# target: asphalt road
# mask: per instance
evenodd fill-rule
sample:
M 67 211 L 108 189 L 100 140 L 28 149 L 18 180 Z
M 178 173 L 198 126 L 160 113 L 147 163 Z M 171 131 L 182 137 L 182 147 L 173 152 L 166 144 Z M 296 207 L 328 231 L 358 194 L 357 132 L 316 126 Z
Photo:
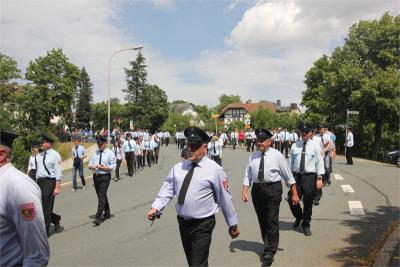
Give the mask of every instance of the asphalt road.
M 122 166 L 122 179 L 117 182 L 112 181 L 108 193 L 111 210 L 113 217 L 98 227 L 93 227 L 92 222 L 97 206 L 97 199 L 91 178 L 87 179 L 87 189 L 71 192 L 71 172 L 65 172 L 62 192 L 56 199 L 54 211 L 62 215 L 62 232 L 53 234 L 49 239 L 51 250 L 50 266 L 185 266 L 186 262 L 180 239 L 176 214 L 174 209 L 175 199 L 167 206 L 161 219 L 156 221 L 152 227 L 146 217 L 147 212 L 165 177 L 171 168 L 179 159 L 180 152 L 172 145 L 167 148 L 162 146 L 159 163 L 146 168 L 132 177 L 126 176 L 126 165 Z M 390 224 L 399 217 L 400 205 L 399 193 L 400 169 L 389 165 L 356 159 L 353 166 L 344 165 L 344 158 L 339 157 L 333 161 L 332 185 L 324 188 L 324 193 L 319 206 L 314 207 L 311 225 L 312 236 L 306 238 L 299 229 L 292 229 L 293 218 L 286 201 L 282 201 L 280 211 L 280 242 L 273 266 L 343 266 L 358 265 L 366 257 Z M 263 246 L 255 213 L 251 202 L 242 203 L 240 197 L 244 171 L 250 154 L 242 150 L 232 151 L 229 147 L 223 153 L 223 166 L 229 178 L 229 186 L 238 213 L 241 236 L 237 239 L 231 240 L 228 234 L 228 229 L 222 214 L 217 214 L 217 222 L 210 251 L 209 264 L 213 266 L 261 266 L 259 256 L 262 252 Z M 85 170 L 85 176 L 90 176 L 89 170 Z M 284 188 L 284 199 L 287 191 Z

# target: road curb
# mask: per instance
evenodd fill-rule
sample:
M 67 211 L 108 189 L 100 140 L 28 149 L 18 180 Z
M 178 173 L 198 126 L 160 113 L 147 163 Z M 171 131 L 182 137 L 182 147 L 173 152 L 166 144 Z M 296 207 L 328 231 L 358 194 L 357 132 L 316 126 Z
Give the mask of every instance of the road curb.
M 400 227 L 399 224 L 396 228 L 389 236 L 386 240 L 385 243 L 379 253 L 373 265 L 371 266 L 389 266 L 390 261 L 393 255 L 396 251 L 395 251 L 400 241 Z

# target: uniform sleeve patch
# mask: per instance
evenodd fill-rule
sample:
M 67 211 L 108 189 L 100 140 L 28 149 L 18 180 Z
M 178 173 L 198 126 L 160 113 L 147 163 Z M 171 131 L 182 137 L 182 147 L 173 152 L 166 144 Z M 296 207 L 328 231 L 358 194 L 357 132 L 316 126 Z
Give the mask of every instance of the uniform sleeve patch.
M 36 211 L 34 203 L 26 203 L 28 204 L 23 204 L 18 207 L 20 207 L 20 211 L 22 219 L 25 221 L 31 221 L 35 219 L 36 215 Z
M 223 187 L 226 191 L 228 188 L 228 180 L 226 179 L 225 178 L 222 182 Z

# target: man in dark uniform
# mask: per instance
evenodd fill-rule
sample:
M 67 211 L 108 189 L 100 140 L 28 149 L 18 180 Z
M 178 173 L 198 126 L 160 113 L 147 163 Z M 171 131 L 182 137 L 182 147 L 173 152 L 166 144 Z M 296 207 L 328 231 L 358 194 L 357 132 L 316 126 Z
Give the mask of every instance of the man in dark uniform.
M 58 232 L 60 225 L 61 216 L 53 212 L 55 197 L 57 195 L 61 192 L 61 181 L 62 177 L 61 166 L 61 157 L 59 153 L 52 148 L 54 140 L 47 134 L 43 133 L 41 139 L 42 137 L 42 146 L 43 152 L 38 155 L 37 160 L 37 171 L 36 175 L 37 183 L 41 190 L 43 211 L 45 220 L 47 234 L 49 235 L 49 230 L 52 222 L 54 225 L 54 231 Z
M 309 236 L 311 235 L 310 226 L 312 212 L 313 202 L 316 190 L 323 188 L 322 175 L 324 175 L 324 165 L 321 153 L 320 145 L 311 139 L 313 127 L 307 124 L 301 123 L 299 127 L 302 139 L 292 145 L 289 157 L 289 165 L 296 181 L 297 192 L 299 193 L 299 197 L 303 197 L 303 202 L 304 208 L 302 209 L 299 203 L 292 202 L 291 193 L 290 191 L 288 200 L 291 211 L 295 219 L 293 226 L 295 228 L 301 224 L 303 229 L 304 235 Z
M 184 133 L 188 141 L 187 145 L 189 150 L 189 158 L 175 165 L 167 176 L 160 190 L 147 215 L 150 220 L 154 219 L 156 212 L 162 210 L 172 199 L 175 195 L 178 196 L 178 201 L 175 207 L 178 215 L 179 228 L 182 242 L 187 260 L 189 266 L 208 266 L 208 257 L 212 234 L 215 224 L 215 214 L 220 208 L 224 216 L 229 227 L 229 235 L 233 238 L 238 237 L 240 232 L 237 226 L 237 217 L 231 196 L 228 190 L 228 182 L 227 177 L 221 166 L 212 160 L 205 156 L 207 145 L 210 139 L 206 132 L 196 127 L 188 127 Z
M 271 147 L 272 143 L 271 137 L 274 135 L 267 129 L 257 129 L 256 134 L 258 141 L 259 151 L 253 153 L 250 157 L 246 170 L 243 182 L 242 197 L 243 202 L 248 202 L 248 189 L 252 184 L 252 189 L 251 193 L 254 207 L 257 215 L 263 241 L 264 241 L 264 251 L 262 259 L 264 266 L 270 266 L 274 259 L 274 255 L 277 251 L 279 242 L 279 209 L 282 198 L 282 178 L 290 185 L 291 199 L 294 203 L 298 203 L 299 199 L 297 193 L 295 181 L 284 157 L 279 151 Z

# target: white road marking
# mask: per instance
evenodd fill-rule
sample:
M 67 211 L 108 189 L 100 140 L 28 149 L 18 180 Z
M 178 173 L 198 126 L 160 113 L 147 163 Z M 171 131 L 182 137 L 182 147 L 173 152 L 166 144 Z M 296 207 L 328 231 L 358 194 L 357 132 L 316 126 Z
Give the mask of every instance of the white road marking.
M 363 207 L 361 201 L 348 201 L 349 208 L 350 210 L 350 214 L 353 215 L 365 215 Z
M 338 180 L 344 180 L 344 177 L 339 174 L 334 174 L 335 179 Z
M 351 185 L 341 185 L 342 190 L 346 193 L 353 193 L 355 192 L 353 188 L 352 189 Z

